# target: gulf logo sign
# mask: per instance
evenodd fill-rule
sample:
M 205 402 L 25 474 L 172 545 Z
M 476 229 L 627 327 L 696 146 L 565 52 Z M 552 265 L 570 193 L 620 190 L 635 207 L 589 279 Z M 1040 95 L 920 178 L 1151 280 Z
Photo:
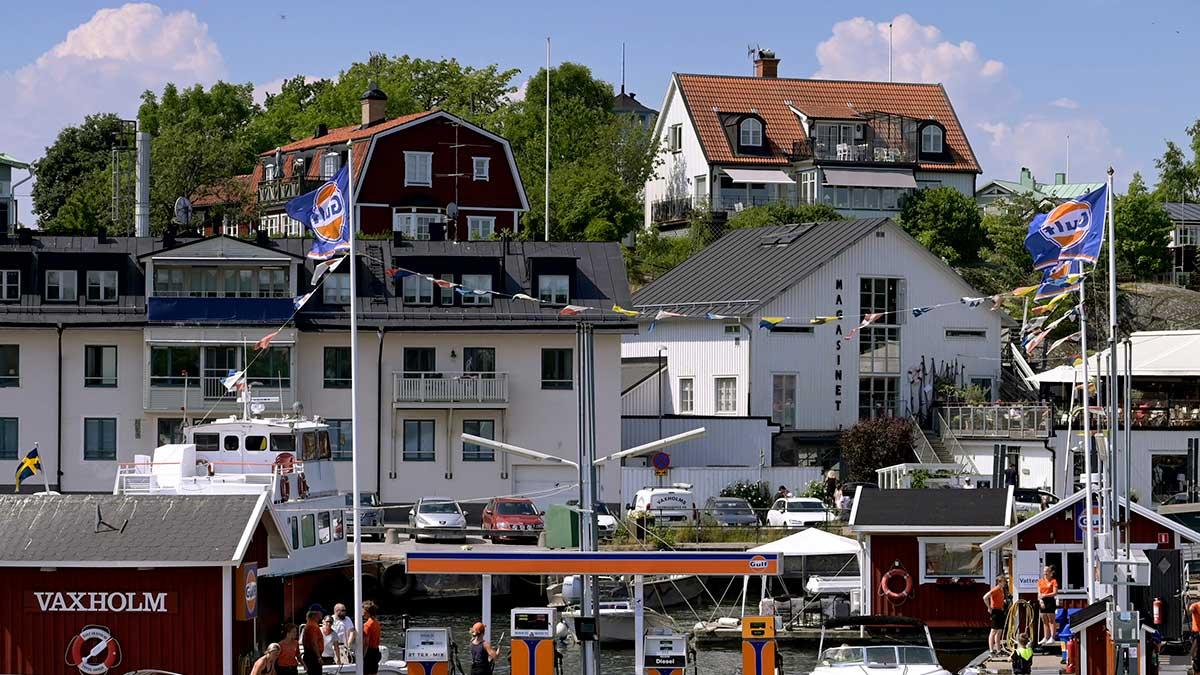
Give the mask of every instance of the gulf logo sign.
M 1091 205 L 1086 202 L 1072 200 L 1057 206 L 1047 214 L 1040 229 L 1041 235 L 1061 249 L 1065 249 L 1078 243 L 1085 238 L 1092 224 L 1093 218 Z
M 316 238 L 324 242 L 333 243 L 345 240 L 344 232 L 347 222 L 347 208 L 344 194 L 335 181 L 330 181 L 321 186 L 314 195 L 313 204 L 310 214 L 310 226 Z
M 758 555 L 750 559 L 748 563 L 749 569 L 753 571 L 761 571 L 769 569 L 769 562 L 765 557 Z

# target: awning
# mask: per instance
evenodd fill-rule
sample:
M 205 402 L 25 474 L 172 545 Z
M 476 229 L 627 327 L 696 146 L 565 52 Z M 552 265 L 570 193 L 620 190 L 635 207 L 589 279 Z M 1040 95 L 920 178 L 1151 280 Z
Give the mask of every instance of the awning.
M 808 528 L 800 532 L 772 542 L 749 549 L 749 553 L 780 553 L 786 556 L 850 555 L 861 553 L 861 548 L 857 541 L 816 528 Z
M 734 183 L 794 184 L 796 182 L 784 172 L 780 170 L 756 169 L 723 169 L 724 173 L 730 177 Z
M 918 185 L 911 171 L 901 170 L 862 170 L 840 169 L 823 169 L 824 184 L 835 186 L 915 189 Z

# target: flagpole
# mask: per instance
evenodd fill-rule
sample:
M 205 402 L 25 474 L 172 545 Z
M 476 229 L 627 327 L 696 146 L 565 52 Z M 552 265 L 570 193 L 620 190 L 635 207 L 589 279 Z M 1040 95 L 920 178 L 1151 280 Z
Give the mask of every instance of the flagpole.
M 1118 548 L 1119 528 L 1114 527 L 1114 521 L 1119 515 L 1116 462 L 1116 427 L 1119 419 L 1118 406 L 1118 393 L 1120 389 L 1117 384 L 1118 361 L 1116 352 L 1118 324 L 1117 317 L 1117 305 L 1115 233 L 1115 223 L 1113 217 L 1113 183 L 1114 169 L 1110 166 L 1107 171 L 1107 183 L 1106 206 L 1108 247 L 1109 251 L 1108 262 L 1109 342 L 1109 376 L 1106 391 L 1109 405 L 1108 424 L 1108 450 L 1105 470 L 1108 477 L 1110 511 L 1106 520 L 1106 529 L 1108 533 L 1112 554 L 1115 559 Z
M 42 473 L 45 487 L 46 494 L 51 493 L 48 477 L 48 472 L 40 454 L 39 443 L 35 441 L 34 450 L 38 452 L 38 456 L 40 468 L 40 472 Z
M 1089 376 L 1087 342 L 1087 329 L 1085 299 L 1085 290 L 1086 278 L 1080 280 L 1079 292 L 1080 336 L 1081 342 L 1083 386 L 1082 396 L 1083 406 L 1083 424 L 1085 477 L 1084 481 L 1085 491 L 1085 557 L 1087 568 L 1087 593 L 1089 605 L 1095 601 L 1093 507 L 1091 449 L 1089 391 Z
M 550 76 L 551 62 L 551 38 L 547 35 L 546 42 L 546 81 L 545 86 L 546 90 L 545 99 L 545 154 L 544 177 L 544 221 L 545 241 L 550 241 L 549 211 L 550 207 L 550 91 L 551 80 Z
M 362 575 L 362 532 L 360 514 L 360 507 L 358 421 L 358 379 L 356 374 L 358 362 L 357 354 L 358 348 L 356 236 L 357 222 L 354 205 L 353 148 L 350 142 L 347 151 L 347 219 L 349 230 L 350 286 L 351 390 L 352 514 L 354 525 L 353 563 L 354 629 L 356 633 L 354 644 L 355 663 L 361 671 L 363 662 L 363 635 L 362 612 L 363 598 Z

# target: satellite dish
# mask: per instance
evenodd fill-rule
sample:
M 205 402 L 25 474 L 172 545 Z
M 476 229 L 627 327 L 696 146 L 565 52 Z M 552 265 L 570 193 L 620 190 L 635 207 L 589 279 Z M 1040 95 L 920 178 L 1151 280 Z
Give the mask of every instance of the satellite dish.
M 179 197 L 175 203 L 174 208 L 174 222 L 177 224 L 187 226 L 191 223 L 193 208 L 189 200 L 185 197 Z
M 458 206 L 456 202 L 450 202 L 446 208 L 446 212 L 448 219 L 453 220 L 457 219 L 458 211 Z

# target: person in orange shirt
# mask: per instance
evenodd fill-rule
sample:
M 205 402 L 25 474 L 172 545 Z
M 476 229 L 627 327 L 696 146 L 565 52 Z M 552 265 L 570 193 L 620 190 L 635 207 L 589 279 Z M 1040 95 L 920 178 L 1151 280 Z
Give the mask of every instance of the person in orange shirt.
M 299 642 L 297 638 L 297 627 L 291 623 L 285 623 L 284 628 L 284 636 L 279 643 L 280 651 L 275 664 L 276 675 L 298 675 L 299 656 Z
M 306 620 L 301 637 L 301 641 L 303 648 L 302 660 L 305 667 L 305 672 L 309 675 L 321 675 L 323 666 L 322 655 L 324 648 L 324 641 L 319 623 L 322 617 L 322 612 L 319 607 L 313 606 L 307 613 Z
M 1191 622 L 1192 640 L 1192 648 L 1191 653 L 1193 664 L 1193 672 L 1200 672 L 1200 600 L 1189 605 L 1188 610 Z
M 362 631 L 364 664 L 362 671 L 363 675 L 375 675 L 378 671 L 378 667 L 381 660 L 380 642 L 381 638 L 381 627 L 376 618 L 377 608 L 373 601 L 365 601 L 362 607 L 362 613 L 365 618 Z
M 1058 581 L 1054 577 L 1054 569 L 1050 566 L 1045 566 L 1042 576 L 1037 583 L 1040 616 L 1042 625 L 1043 638 L 1039 644 L 1052 644 L 1055 640 L 1055 613 L 1057 608 L 1056 597 L 1058 590 Z
M 993 586 L 984 594 L 983 599 L 989 613 L 991 627 L 988 639 L 989 649 L 993 655 L 999 655 L 1002 649 L 1006 615 L 1004 608 L 1005 603 L 1004 582 L 1006 578 L 1002 575 L 998 575 Z

